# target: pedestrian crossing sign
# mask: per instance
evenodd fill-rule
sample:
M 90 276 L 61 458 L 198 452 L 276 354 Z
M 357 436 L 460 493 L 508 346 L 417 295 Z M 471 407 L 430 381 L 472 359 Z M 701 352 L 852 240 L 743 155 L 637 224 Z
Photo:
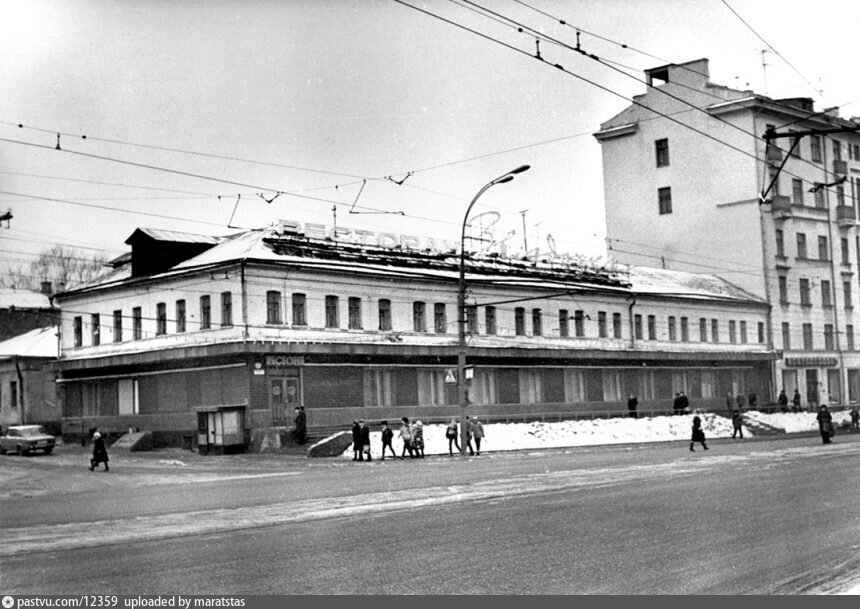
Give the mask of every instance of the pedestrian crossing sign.
M 447 369 L 446 372 L 445 381 L 444 379 L 445 384 L 457 384 L 456 376 L 453 369 Z

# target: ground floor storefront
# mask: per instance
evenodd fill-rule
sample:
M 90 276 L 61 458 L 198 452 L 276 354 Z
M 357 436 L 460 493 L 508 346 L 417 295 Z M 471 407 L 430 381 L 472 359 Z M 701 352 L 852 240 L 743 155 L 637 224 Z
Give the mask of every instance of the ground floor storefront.
M 251 430 L 292 425 L 296 406 L 304 406 L 310 432 L 348 428 L 354 419 L 397 421 L 403 416 L 435 423 L 462 414 L 457 398 L 457 361 L 456 350 L 407 346 L 293 345 L 239 343 L 152 354 L 63 362 L 58 385 L 64 436 L 80 436 L 95 428 L 118 433 L 133 429 L 153 431 L 156 447 L 205 440 L 206 433 L 247 443 Z M 470 354 L 469 365 L 474 373 L 470 381 L 468 414 L 477 414 L 486 420 L 558 419 L 609 416 L 626 413 L 628 396 L 637 396 L 640 412 L 671 412 L 675 395 L 684 391 L 694 410 L 725 410 L 725 394 L 758 394 L 760 403 L 774 401 L 769 353 L 672 354 L 668 353 L 486 349 Z

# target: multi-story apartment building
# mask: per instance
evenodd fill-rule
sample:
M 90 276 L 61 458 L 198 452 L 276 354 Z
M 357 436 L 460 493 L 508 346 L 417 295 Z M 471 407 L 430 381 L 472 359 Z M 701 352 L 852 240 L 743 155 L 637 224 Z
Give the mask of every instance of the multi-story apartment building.
M 860 401 L 860 356 L 855 339 L 855 305 L 860 304 L 860 233 L 857 226 L 857 206 L 860 190 L 860 122 L 840 118 L 836 109 L 817 111 L 809 98 L 776 99 L 711 83 L 707 59 L 646 69 L 647 92 L 634 98 L 633 104 L 606 122 L 595 135 L 602 146 L 608 246 L 610 256 L 619 261 L 688 271 L 713 273 L 764 299 L 772 306 L 766 334 L 779 355 L 773 384 L 791 394 L 798 388 L 806 403 Z M 763 137 L 768 132 L 791 136 L 773 139 Z
M 236 433 L 236 429 L 209 428 L 212 417 L 225 410 L 240 411 L 239 432 L 290 423 L 295 405 L 305 405 L 309 428 L 347 427 L 354 418 L 398 420 L 402 416 L 437 422 L 461 414 L 457 396 L 459 256 L 415 237 L 284 222 L 280 226 L 219 238 L 141 229 L 130 236 L 131 255 L 118 258 L 108 275 L 54 297 L 62 309 L 59 395 L 66 434 L 98 426 L 119 431 L 131 427 L 154 431 L 157 443 L 178 443 L 186 433 Z M 637 394 L 641 410 L 670 411 L 674 393 L 685 390 L 696 408 L 722 408 L 726 392 L 770 393 L 770 368 L 774 355 L 766 340 L 767 303 L 715 276 L 647 268 L 611 269 L 573 263 L 568 259 L 527 261 L 489 256 L 467 260 L 467 362 L 472 372 L 468 411 L 491 419 L 602 415 L 625 412 L 627 395 Z

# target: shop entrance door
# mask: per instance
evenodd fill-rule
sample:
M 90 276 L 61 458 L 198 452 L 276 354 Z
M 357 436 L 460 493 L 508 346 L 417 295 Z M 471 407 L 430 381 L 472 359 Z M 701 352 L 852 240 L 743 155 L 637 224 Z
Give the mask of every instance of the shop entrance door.
M 287 376 L 272 376 L 269 380 L 269 399 L 273 425 L 287 425 L 291 423 L 294 409 L 299 405 L 299 379 L 298 375 L 289 375 Z
M 806 391 L 807 403 L 810 407 L 817 408 L 819 401 L 819 393 L 817 369 L 806 369 Z

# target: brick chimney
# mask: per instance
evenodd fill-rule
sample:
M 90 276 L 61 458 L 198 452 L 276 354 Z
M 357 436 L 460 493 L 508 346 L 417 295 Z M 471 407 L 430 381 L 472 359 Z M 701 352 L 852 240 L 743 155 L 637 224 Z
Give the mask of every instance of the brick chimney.
M 42 281 L 41 284 L 40 293 L 48 296 L 52 296 L 52 281 Z

